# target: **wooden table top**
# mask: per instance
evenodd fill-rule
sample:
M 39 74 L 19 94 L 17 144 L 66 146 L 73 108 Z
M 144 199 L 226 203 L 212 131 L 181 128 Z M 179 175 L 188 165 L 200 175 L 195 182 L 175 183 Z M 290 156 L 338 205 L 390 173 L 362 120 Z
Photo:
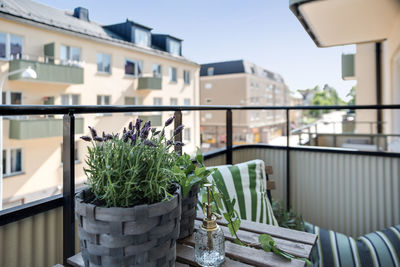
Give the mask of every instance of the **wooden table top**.
M 254 243 L 258 243 L 258 236 L 263 233 L 271 235 L 278 247 L 287 252 L 300 257 L 309 258 L 313 247 L 317 239 L 317 235 L 279 227 L 247 221 L 242 221 L 240 229 L 237 234 L 244 241 Z M 224 233 L 226 239 L 225 244 L 226 260 L 222 266 L 304 266 L 306 262 L 298 260 L 287 261 L 270 252 L 266 252 L 261 249 L 240 246 L 232 242 L 235 239 L 231 237 L 225 221 L 222 220 L 219 224 Z M 194 235 L 177 242 L 177 252 L 176 267 L 198 266 L 194 260 Z M 81 254 L 80 253 L 68 259 L 68 263 L 73 266 L 80 267 L 84 266 Z M 198 217 L 195 223 L 197 229 L 201 224 L 201 219 L 202 215 L 198 213 Z

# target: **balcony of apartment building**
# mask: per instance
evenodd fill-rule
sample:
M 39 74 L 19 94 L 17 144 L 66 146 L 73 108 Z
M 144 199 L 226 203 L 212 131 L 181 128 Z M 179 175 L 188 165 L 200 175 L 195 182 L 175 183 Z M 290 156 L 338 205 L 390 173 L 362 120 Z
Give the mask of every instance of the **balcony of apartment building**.
M 63 185 L 62 194 L 54 196 L 0 211 L 0 248 L 2 255 L 0 265 L 17 266 L 27 265 L 48 266 L 58 263 L 67 263 L 67 258 L 80 251 L 74 218 L 75 170 L 72 154 L 75 148 L 74 136 L 77 122 L 76 116 L 81 114 L 146 112 L 174 112 L 177 120 L 185 124 L 182 112 L 190 110 L 204 111 L 211 110 L 222 112 L 226 119 L 226 147 L 206 153 L 206 166 L 237 163 L 253 159 L 261 159 L 273 167 L 274 172 L 271 178 L 276 181 L 276 189 L 272 193 L 273 199 L 283 201 L 307 221 L 320 226 L 356 236 L 400 223 L 400 182 L 399 178 L 400 168 L 400 154 L 386 151 L 365 151 L 356 148 L 304 146 L 295 143 L 291 134 L 282 136 L 284 142 L 278 145 L 272 145 L 263 143 L 234 145 L 232 132 L 235 111 L 253 110 L 280 111 L 286 114 L 285 128 L 290 129 L 292 111 L 317 110 L 323 109 L 335 111 L 344 107 L 333 106 L 327 107 L 304 106 L 135 106 L 19 106 L 1 106 L 0 115 L 5 116 L 11 115 L 26 116 L 36 114 L 47 115 L 63 115 L 62 131 L 63 135 L 63 158 L 66 159 L 63 165 Z M 352 106 L 354 110 L 362 109 L 393 110 L 400 109 L 400 105 L 374 106 Z M 48 117 L 43 120 L 53 120 Z
M 37 77 L 33 80 L 36 82 L 66 84 L 83 84 L 84 80 L 82 62 L 70 59 L 71 60 L 56 58 L 55 55 L 55 43 L 45 44 L 43 48 L 45 54 L 41 55 L 33 55 L 22 53 L 15 53 L 10 56 L 9 65 L 9 73 L 19 70 L 29 68 L 33 69 L 37 73 Z M 8 79 L 12 81 L 33 81 L 32 78 L 25 77 L 20 73 L 10 75 Z

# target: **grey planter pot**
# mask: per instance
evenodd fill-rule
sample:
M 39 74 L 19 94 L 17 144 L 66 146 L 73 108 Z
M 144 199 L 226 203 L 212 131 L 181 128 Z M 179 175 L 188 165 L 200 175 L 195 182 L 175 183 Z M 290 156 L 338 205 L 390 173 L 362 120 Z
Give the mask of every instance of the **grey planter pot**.
M 180 226 L 180 230 L 179 239 L 182 239 L 187 237 L 194 233 L 194 222 L 196 218 L 196 208 L 198 200 L 198 194 L 200 189 L 199 185 L 197 185 L 192 187 L 187 196 L 182 198 L 182 212 Z
M 108 266 L 112 267 L 129 266 L 174 266 L 176 257 L 176 240 L 179 235 L 181 208 L 181 198 L 180 187 L 175 193 L 175 197 L 168 201 L 147 205 L 140 205 L 130 208 L 118 208 L 114 207 L 110 208 L 100 207 L 83 202 L 86 194 L 92 194 L 89 190 L 82 191 L 76 195 L 75 201 L 76 219 L 78 222 L 78 232 L 81 244 L 82 256 L 86 267 L 99 266 Z

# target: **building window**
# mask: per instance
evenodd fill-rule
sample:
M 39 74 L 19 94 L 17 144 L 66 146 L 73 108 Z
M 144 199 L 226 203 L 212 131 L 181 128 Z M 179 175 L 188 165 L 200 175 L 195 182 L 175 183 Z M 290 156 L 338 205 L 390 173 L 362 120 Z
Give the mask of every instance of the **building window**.
M 12 59 L 16 58 L 17 59 L 22 58 L 23 48 L 23 37 L 16 35 L 11 34 L 3 33 L 0 32 L 0 58 L 3 59 Z
M 183 73 L 184 79 L 184 84 L 190 84 L 190 71 L 186 70 L 185 69 Z
M 142 72 L 142 61 L 125 59 L 125 75 L 135 76 L 137 77 L 141 76 Z
M 162 104 L 162 98 L 158 97 L 154 97 L 153 100 L 153 105 L 157 106 L 161 106 Z
M 250 67 L 252 75 L 253 74 L 257 73 L 255 72 L 255 68 L 254 67 Z
M 80 95 L 78 94 L 65 94 L 61 95 L 61 105 L 80 105 Z
M 134 38 L 135 38 L 134 42 L 139 45 L 146 46 L 148 47 L 150 44 L 150 33 L 146 30 L 141 29 L 137 28 L 136 27 L 134 31 L 135 33 Z
M 143 103 L 143 98 L 141 97 L 125 97 L 125 99 L 124 104 L 127 105 L 142 105 Z
M 20 92 L 16 92 L 4 91 L 6 92 L 2 92 L 2 104 L 5 105 L 20 105 L 24 102 L 21 101 L 23 100 L 22 93 Z
M 209 98 L 206 98 L 205 100 L 206 104 L 211 104 L 212 102 L 213 101 Z
M 169 46 L 169 53 L 170 53 L 174 55 L 181 55 L 181 43 L 179 41 L 171 40 L 171 38 L 168 42 Z
M 110 102 L 111 96 L 107 95 L 97 95 L 97 105 L 110 105 Z
M 212 113 L 206 113 L 205 116 L 206 119 L 212 119 Z
M 60 60 L 62 65 L 79 65 L 81 60 L 81 49 L 76 47 L 61 45 L 60 48 Z
M 3 175 L 5 176 L 17 174 L 23 172 L 23 168 L 22 163 L 23 161 L 22 148 L 16 148 L 14 149 L 7 149 L 3 150 Z
M 111 55 L 109 54 L 97 53 L 97 71 L 101 73 L 111 73 Z
M 214 74 L 214 68 L 213 67 L 209 67 L 207 70 L 207 75 L 209 76 L 213 76 Z
M 178 99 L 176 98 L 170 98 L 170 105 L 173 106 L 177 106 L 178 104 Z
M 184 133 L 183 137 L 184 141 L 190 142 L 191 138 L 191 133 L 190 128 L 186 128 L 184 129 Z
M 185 98 L 184 101 L 184 105 L 186 106 L 190 106 L 191 104 L 191 99 L 189 98 Z
M 212 88 L 212 84 L 210 83 L 206 83 L 205 85 L 205 89 L 211 89 Z
M 79 142 L 77 141 L 75 141 L 74 146 L 74 162 L 75 164 L 80 163 L 79 152 Z M 61 143 L 61 163 L 62 165 L 64 161 L 63 156 L 63 143 Z
M 170 67 L 169 70 L 169 74 L 170 82 L 177 82 L 177 69 L 173 67 Z
M 153 77 L 162 78 L 162 68 L 161 64 L 153 64 Z

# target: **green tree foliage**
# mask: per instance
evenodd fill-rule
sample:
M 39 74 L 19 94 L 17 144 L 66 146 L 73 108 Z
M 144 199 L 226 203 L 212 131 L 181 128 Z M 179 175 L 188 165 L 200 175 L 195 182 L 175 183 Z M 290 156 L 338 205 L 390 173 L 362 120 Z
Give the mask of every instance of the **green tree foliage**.
M 356 86 L 353 86 L 350 90 L 348 94 L 347 93 L 346 97 L 350 97 L 350 100 L 346 103 L 349 105 L 355 105 L 356 95 Z
M 310 104 L 312 105 L 319 106 L 341 105 L 346 105 L 347 103 L 339 97 L 339 96 L 335 88 L 332 87 L 327 84 L 325 84 L 322 90 L 319 86 L 316 86 L 309 90 L 313 93 L 313 97 Z M 309 116 L 314 117 L 319 117 L 321 114 L 330 112 L 328 111 L 330 110 L 310 110 L 307 112 Z

